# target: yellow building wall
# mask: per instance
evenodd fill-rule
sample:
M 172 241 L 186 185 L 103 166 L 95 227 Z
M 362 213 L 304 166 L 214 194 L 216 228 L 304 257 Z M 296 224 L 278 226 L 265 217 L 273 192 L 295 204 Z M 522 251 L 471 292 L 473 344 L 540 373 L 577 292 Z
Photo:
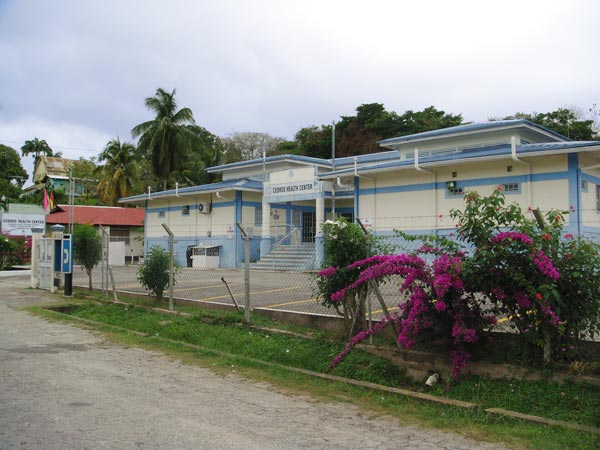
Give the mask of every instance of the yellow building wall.
M 458 186 L 463 187 L 464 192 L 475 191 L 486 197 L 501 183 L 512 183 L 511 177 L 518 177 L 520 192 L 506 193 L 506 203 L 518 203 L 524 211 L 528 211 L 529 207 L 538 208 L 543 212 L 553 209 L 569 209 L 568 184 L 567 176 L 568 162 L 567 157 L 565 155 L 531 159 L 531 172 L 534 179 L 536 174 L 564 173 L 565 179 L 529 182 L 525 181 L 530 169 L 527 165 L 508 159 L 476 164 L 449 165 L 439 169 L 433 169 L 437 182 L 435 192 L 433 188 L 434 175 L 417 171 L 413 168 L 378 175 L 375 180 L 360 178 L 360 190 L 370 190 L 368 194 L 361 193 L 359 200 L 359 218 L 371 220 L 377 232 L 390 232 L 395 229 L 427 232 L 433 229 L 452 229 L 457 224 L 450 217 L 451 209 L 464 209 L 464 200 L 462 195 L 455 196 L 449 195 L 446 186 L 447 181 L 456 181 Z M 398 192 L 385 192 L 392 189 Z M 373 189 L 378 193 L 374 196 Z

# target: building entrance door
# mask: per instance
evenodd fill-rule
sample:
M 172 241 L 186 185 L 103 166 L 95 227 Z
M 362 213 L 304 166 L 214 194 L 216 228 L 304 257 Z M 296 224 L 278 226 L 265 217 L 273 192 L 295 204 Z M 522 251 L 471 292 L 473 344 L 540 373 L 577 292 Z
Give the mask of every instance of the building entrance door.
M 316 223 L 316 212 L 307 211 L 302 211 L 302 242 L 306 242 L 311 243 L 315 241 Z

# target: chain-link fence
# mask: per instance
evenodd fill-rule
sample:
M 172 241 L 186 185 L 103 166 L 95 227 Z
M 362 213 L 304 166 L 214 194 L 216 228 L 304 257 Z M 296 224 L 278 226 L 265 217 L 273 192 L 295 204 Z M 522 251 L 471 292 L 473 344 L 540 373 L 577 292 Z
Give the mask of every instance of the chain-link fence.
M 315 289 L 315 278 L 320 267 L 315 267 L 315 257 L 316 247 L 314 242 L 302 242 L 302 237 L 296 237 L 293 227 L 276 240 L 274 238 L 269 258 L 257 258 L 256 251 L 260 246 L 261 236 L 250 235 L 249 293 L 251 307 L 298 314 L 307 314 L 327 316 L 337 316 L 335 309 L 323 305 Z M 181 245 L 181 240 L 175 234 L 174 257 L 177 264 L 173 294 L 175 300 L 184 300 L 200 304 L 232 305 L 236 303 L 243 307 L 246 293 L 243 239 L 238 257 L 241 261 L 239 268 L 219 268 L 223 250 L 222 246 L 191 245 L 183 238 L 185 245 Z M 113 287 L 118 292 L 140 294 L 148 294 L 137 279 L 139 267 L 144 263 L 144 258 L 123 258 L 123 251 L 115 251 L 115 244 L 120 244 L 122 240 L 101 231 L 103 252 L 102 260 L 93 271 L 93 286 L 112 296 Z M 388 248 L 393 248 L 396 253 L 408 252 L 422 245 L 421 241 L 408 241 L 396 235 L 382 238 Z M 389 281 L 380 288 L 381 296 L 389 309 L 394 311 L 399 301 L 398 282 Z M 368 297 L 366 308 L 370 310 L 374 319 L 382 316 L 383 310 L 379 297 L 374 294 Z M 74 286 L 88 287 L 88 278 L 84 270 L 76 266 L 73 275 Z M 290 260 L 295 261 L 296 267 L 306 267 L 302 269 L 289 269 Z M 168 251 L 168 238 L 165 237 L 164 249 Z
M 323 305 L 318 296 L 315 285 L 316 272 L 321 268 L 315 265 L 317 247 L 312 236 L 295 235 L 294 228 L 282 230 L 277 240 L 273 239 L 271 251 L 266 257 L 260 258 L 261 235 L 252 235 L 252 227 L 242 227 L 250 237 L 250 255 L 248 287 L 250 307 L 296 314 L 304 314 L 324 316 L 337 316 L 335 309 Z M 177 264 L 173 294 L 175 300 L 184 300 L 198 304 L 229 305 L 244 305 L 246 294 L 246 278 L 244 262 L 244 240 L 231 239 L 226 249 L 223 245 L 197 245 L 185 237 L 181 237 L 174 229 L 174 258 Z M 141 250 L 120 250 L 114 250 L 123 246 L 123 237 L 103 234 L 103 260 L 93 271 L 93 284 L 95 288 L 105 290 L 107 297 L 114 288 L 117 292 L 141 294 L 148 294 L 137 279 L 138 269 L 144 261 Z M 392 278 L 379 287 L 379 293 L 372 292 L 368 295 L 366 308 L 375 320 L 384 314 L 383 302 L 390 311 L 395 311 L 401 299 L 399 289 L 400 279 Z M 388 232 L 379 236 L 379 240 L 386 250 L 398 254 L 411 252 L 422 246 L 425 241 L 418 239 L 407 239 L 398 233 Z M 88 281 L 86 272 L 75 266 L 72 280 L 75 286 L 87 287 Z M 223 268 L 223 253 L 229 251 L 234 253 L 237 263 L 235 268 Z M 600 242 L 600 234 L 585 234 L 585 238 Z M 162 246 L 166 251 L 170 248 L 166 231 Z M 440 231 L 440 236 L 452 237 L 451 230 Z M 290 269 L 289 260 L 297 261 L 296 269 Z

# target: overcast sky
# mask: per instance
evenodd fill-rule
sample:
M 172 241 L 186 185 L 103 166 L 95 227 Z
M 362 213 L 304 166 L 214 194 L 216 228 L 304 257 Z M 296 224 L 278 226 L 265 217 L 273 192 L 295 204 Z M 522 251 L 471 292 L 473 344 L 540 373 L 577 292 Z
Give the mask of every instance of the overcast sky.
M 136 1 L 132 0 L 0 0 L 0 142 L 19 150 L 25 140 L 38 137 L 68 158 L 97 156 L 110 138 L 132 141 L 130 128 L 153 117 L 143 103 L 159 87 L 175 91 L 179 107 L 191 107 L 197 123 L 221 137 L 237 131 L 263 132 L 290 139 L 301 127 L 330 123 L 343 115 L 352 115 L 359 104 L 377 102 L 398 113 L 431 106 L 462 116 L 468 122 L 520 112 L 547 112 L 563 106 L 577 106 L 584 111 L 600 101 L 600 2 L 596 0 L 531 1 L 401 0 L 295 0 Z M 31 176 L 33 158 L 27 157 L 22 163 Z

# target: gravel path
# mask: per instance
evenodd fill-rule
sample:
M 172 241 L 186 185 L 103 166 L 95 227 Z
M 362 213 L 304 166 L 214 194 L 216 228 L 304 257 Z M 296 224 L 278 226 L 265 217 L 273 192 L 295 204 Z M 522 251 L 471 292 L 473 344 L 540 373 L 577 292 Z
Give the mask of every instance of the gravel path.
M 47 302 L 49 298 L 45 292 L 25 289 L 28 279 L 24 277 L 0 278 L 0 449 L 261 449 L 497 449 L 499 445 L 474 442 L 455 434 L 404 425 L 400 420 L 384 417 L 372 418 L 356 407 L 341 403 L 326 403 L 306 397 L 289 396 L 274 392 L 264 385 L 239 379 L 234 376 L 221 377 L 203 368 L 182 365 L 158 353 L 115 345 L 88 331 L 34 317 L 18 309 L 22 306 Z

